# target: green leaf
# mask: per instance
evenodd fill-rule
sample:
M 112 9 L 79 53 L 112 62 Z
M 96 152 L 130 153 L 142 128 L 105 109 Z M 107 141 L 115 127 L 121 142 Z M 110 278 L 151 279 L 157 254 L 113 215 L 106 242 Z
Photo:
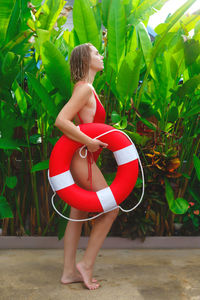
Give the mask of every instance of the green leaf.
M 137 132 L 133 132 L 125 130 L 123 131 L 127 134 L 128 134 L 129 137 L 138 145 L 145 146 L 145 144 L 151 139 L 147 136 L 138 134 Z
M 13 9 L 12 12 L 9 23 L 7 30 L 6 39 L 7 42 L 13 38 L 15 37 L 18 32 L 18 29 L 21 15 L 20 12 L 20 1 L 15 1 L 15 4 Z
M 13 214 L 11 209 L 5 197 L 1 196 L 0 197 L 0 219 L 9 218 L 13 218 Z
M 30 44 L 29 40 L 32 35 L 33 35 L 33 31 L 29 30 L 19 32 L 19 34 L 18 34 L 13 38 L 6 44 L 4 46 L 2 50 L 2 52 L 7 52 L 8 50 L 14 52 L 22 57 L 28 52 L 30 48 Z
M 11 189 L 15 188 L 15 187 L 17 183 L 17 177 L 15 176 L 9 176 L 11 177 L 6 176 L 6 185 Z
M 184 44 L 185 61 L 187 66 L 188 66 L 194 63 L 198 57 L 200 53 L 200 45 L 199 41 L 197 41 L 193 39 L 189 40 L 187 40 Z
M 11 88 L 11 86 L 13 82 L 20 70 L 19 60 L 19 56 L 12 52 L 7 52 L 3 60 L 2 65 L 2 72 L 3 76 L 1 76 L 0 86 L 4 87 L 5 88 Z
M 41 50 L 42 59 L 45 69 L 46 72 L 53 85 L 57 88 L 58 88 L 60 93 L 64 98 L 69 99 L 71 96 L 71 85 L 70 74 L 69 65 L 66 61 L 64 57 L 56 47 L 52 43 L 47 41 L 42 45 Z
M 39 28 L 47 30 L 52 30 L 65 4 L 65 1 L 63 0 L 56 1 L 54 0 L 46 0 L 39 10 L 37 12 L 35 15 L 36 19 L 38 19 L 37 24 L 37 28 Z
M 187 95 L 193 94 L 196 89 L 200 84 L 200 74 L 194 76 L 188 80 L 178 89 L 177 94 L 179 98 L 183 98 Z
M 193 155 L 193 161 L 197 176 L 197 177 L 200 182 L 200 159 L 195 155 Z
M 0 45 L 2 45 L 2 44 L 5 39 L 8 26 L 12 13 L 13 8 L 16 0 L 1 0 L 0 3 Z
M 29 79 L 32 86 L 34 90 L 38 96 L 42 101 L 42 104 L 44 108 L 51 116 L 55 117 L 57 113 L 57 110 L 55 105 L 44 86 L 40 83 L 38 79 L 35 78 L 33 74 L 29 73 L 27 73 L 28 79 Z
M 176 199 L 175 199 L 171 205 L 170 207 L 169 205 L 170 210 L 175 214 L 185 214 L 187 211 L 189 207 L 188 201 L 187 201 L 183 198 L 178 198 Z
M 117 173 L 107 173 L 105 174 L 104 175 L 105 179 L 109 187 L 111 185 L 115 178 L 116 174 Z
M 127 126 L 127 120 L 125 116 L 123 117 L 122 117 L 120 121 L 112 126 L 114 127 L 121 130 L 121 129 L 125 129 Z
M 31 4 L 35 7 L 39 7 L 43 1 L 44 0 L 31 0 Z
M 168 115 L 168 121 L 173 123 L 174 122 L 178 119 L 178 108 L 175 106 L 174 106 L 170 108 Z
M 197 0 L 189 0 L 185 2 L 179 9 L 175 11 L 175 13 L 170 16 L 167 20 L 167 22 L 170 26 L 171 29 L 175 23 L 176 25 L 176 23 L 184 14 L 193 4 Z
M 108 18 L 110 8 L 111 4 L 112 1 L 104 0 L 102 0 L 101 8 L 102 14 L 103 25 L 107 28 Z
M 141 46 L 143 54 L 145 59 L 146 65 L 148 65 L 150 61 L 150 54 L 152 47 L 152 45 L 150 37 L 147 30 L 142 22 L 141 21 L 138 25 L 137 23 L 136 29 L 137 33 L 138 33 Z
M 174 57 L 172 56 L 171 55 L 170 63 L 170 67 L 171 75 L 174 80 L 176 80 L 177 75 L 178 67 L 177 63 Z
M 200 204 L 200 197 L 199 193 L 196 193 L 193 189 L 189 187 L 188 191 L 189 191 L 190 194 L 196 202 Z
M 150 16 L 155 13 L 156 10 L 160 9 L 167 0 L 159 0 L 161 1 L 155 0 L 144 0 L 142 1 L 134 0 L 132 1 L 133 5 L 132 16 L 133 21 L 133 25 L 137 25 L 137 24 L 140 20 L 147 21 L 149 17 Z
M 114 70 L 118 72 L 119 69 L 123 58 L 124 58 L 125 44 L 126 21 L 125 16 L 125 12 L 123 3 L 119 0 L 116 0 L 111 3 L 109 12 L 108 21 L 108 35 L 107 33 L 108 39 L 108 61 Z
M 165 178 L 165 195 L 168 202 L 169 207 L 171 207 L 174 201 L 174 194 L 173 189 L 172 189 L 170 184 L 168 180 Z
M 92 43 L 99 51 L 101 48 L 101 31 L 99 31 L 95 16 L 89 0 L 76 0 L 74 1 L 73 12 L 73 20 L 74 28 L 78 36 L 80 43 L 80 44 L 89 42 Z
M 183 114 L 182 112 L 182 117 L 184 117 L 186 119 L 190 118 L 190 117 L 195 115 L 199 115 L 200 109 L 200 104 L 198 104 L 194 106 L 189 110 L 186 110 Z
M 45 161 L 40 162 L 33 166 L 31 170 L 31 173 L 39 171 L 45 170 L 49 168 L 49 160 L 45 160 Z
M 140 68 L 141 59 L 142 55 L 141 56 L 141 51 L 137 51 L 133 52 L 129 52 L 123 61 L 120 68 L 118 77 L 117 82 L 117 90 L 119 93 L 121 97 L 121 99 L 126 99 L 126 95 L 127 96 L 131 97 L 133 93 L 138 86 L 139 82 Z
M 20 110 L 22 115 L 26 114 L 27 110 L 27 104 L 25 92 L 18 84 L 16 80 L 15 80 L 12 86 L 13 87 L 13 91 L 14 91 L 18 106 L 19 106 Z
M 19 146 L 20 146 L 18 142 L 18 141 L 7 138 L 0 138 L 0 149 L 9 150 L 17 150 L 22 151 Z
M 58 239 L 60 240 L 64 237 L 66 226 L 68 222 L 68 220 L 64 218 L 59 217 L 58 222 Z M 65 205 L 65 208 L 63 210 L 66 210 L 66 206 L 67 207 L 67 211 L 66 216 L 69 216 L 70 208 L 70 206 L 69 205 Z M 62 212 L 63 215 L 63 211 Z
M 140 117 L 139 119 L 140 119 L 142 123 L 143 123 L 148 127 L 153 130 L 156 130 L 156 127 L 154 125 L 144 118 Z
M 165 195 L 168 202 L 169 207 L 172 212 L 176 214 L 183 214 L 187 211 L 189 206 L 187 201 L 183 198 L 180 198 L 174 199 L 174 193 L 172 188 L 168 180 L 165 177 Z
M 113 123 L 116 123 L 120 121 L 121 117 L 116 111 L 113 111 L 111 115 L 111 119 Z

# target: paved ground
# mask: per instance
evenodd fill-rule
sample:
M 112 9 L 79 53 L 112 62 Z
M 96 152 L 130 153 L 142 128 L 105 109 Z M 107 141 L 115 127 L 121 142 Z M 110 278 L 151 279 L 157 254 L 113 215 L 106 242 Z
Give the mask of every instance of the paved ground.
M 99 254 L 96 262 L 95 271 L 95 276 L 99 281 L 101 286 L 98 290 L 90 291 L 85 288 L 82 283 L 78 283 L 69 285 L 60 285 L 59 280 L 62 271 L 63 251 L 59 249 L 49 250 L 30 250 L 0 250 L 0 300 L 91 300 L 89 299 L 98 300 L 159 300 L 200 300 L 200 249 L 178 250 L 114 250 L 102 249 Z M 84 250 L 78 250 L 78 260 L 82 255 Z

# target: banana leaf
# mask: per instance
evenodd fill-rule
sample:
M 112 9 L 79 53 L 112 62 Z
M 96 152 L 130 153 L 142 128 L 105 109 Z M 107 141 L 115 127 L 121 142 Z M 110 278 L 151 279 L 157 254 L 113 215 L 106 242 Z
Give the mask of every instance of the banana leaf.
M 200 159 L 195 155 L 193 155 L 193 159 L 194 165 L 196 172 L 198 180 L 200 181 Z
M 6 34 L 8 26 L 12 13 L 13 8 L 15 4 L 16 0 L 1 0 L 0 3 L 0 45 L 2 45 L 5 40 L 6 36 Z
M 101 6 L 102 14 L 102 18 L 103 24 L 107 29 L 108 23 L 108 17 L 110 8 L 112 1 L 113 0 L 107 1 L 109 0 L 102 0 Z
M 25 92 L 18 84 L 16 80 L 13 83 L 12 88 L 13 86 L 13 91 L 14 91 L 17 102 L 18 105 L 22 115 L 25 115 L 27 111 L 27 104 Z
M 138 86 L 140 71 L 140 66 L 142 54 L 141 51 L 136 51 L 134 52 L 129 52 L 125 58 L 124 59 L 121 65 L 118 76 L 117 85 L 117 90 L 119 93 L 123 102 L 125 100 L 127 96 L 131 97 L 133 93 Z
M 35 15 L 35 16 L 37 20 L 37 28 L 48 30 L 52 30 L 63 8 L 65 4 L 65 1 L 63 0 L 56 1 L 54 0 L 46 0 L 40 8 Z
M 28 50 L 31 48 L 31 44 L 29 41 L 30 37 L 34 34 L 33 33 L 32 31 L 28 29 L 28 30 L 21 32 L 11 40 L 7 43 L 4 46 L 1 51 L 2 51 L 2 53 L 6 54 L 7 51 L 11 51 L 21 56 L 21 60 L 23 58 L 26 53 L 27 55 Z
M 125 39 L 126 27 L 125 12 L 123 4 L 120 0 L 115 0 L 117 1 L 112 1 L 109 12 L 108 21 L 108 61 L 112 68 L 113 68 L 117 73 L 119 69 L 123 60 L 125 51 Z
M 56 47 L 52 43 L 47 41 L 47 42 L 43 43 L 41 50 L 42 61 L 46 72 L 53 85 L 58 89 L 60 93 L 65 99 L 69 99 L 71 96 L 71 85 L 70 76 L 69 63 L 67 62 L 66 61 L 64 57 Z
M 44 86 L 40 83 L 38 79 L 35 78 L 32 74 L 27 72 L 28 73 L 26 73 L 34 90 L 38 97 L 42 100 L 42 104 L 45 111 L 46 111 L 53 117 L 55 117 L 57 114 L 57 110 L 55 105 L 48 93 Z
M 89 42 L 93 44 L 98 50 L 101 50 L 101 30 L 99 31 L 98 27 L 93 10 L 91 9 L 91 5 L 89 0 L 76 0 L 74 1 L 73 12 L 73 20 L 74 28 L 81 44 Z
M 12 52 L 7 52 L 7 53 L 4 58 L 2 64 L 2 70 L 0 86 L 6 88 L 10 89 L 14 80 L 18 74 L 20 70 L 19 57 L 19 56 Z
M 5 197 L 4 196 L 0 196 L 0 219 L 9 218 L 13 218 L 13 214 L 11 209 Z
M 146 0 L 142 1 L 133 1 L 133 8 L 131 12 L 130 20 L 131 24 L 135 25 L 135 26 L 139 23 L 137 22 L 148 20 L 148 18 L 163 6 L 165 2 L 169 1 L 167 0 Z
M 137 32 L 139 37 L 140 43 L 145 60 L 147 66 L 149 63 L 150 59 L 149 55 L 152 48 L 152 45 L 150 37 L 147 30 L 142 22 L 141 22 L 137 24 L 136 29 Z

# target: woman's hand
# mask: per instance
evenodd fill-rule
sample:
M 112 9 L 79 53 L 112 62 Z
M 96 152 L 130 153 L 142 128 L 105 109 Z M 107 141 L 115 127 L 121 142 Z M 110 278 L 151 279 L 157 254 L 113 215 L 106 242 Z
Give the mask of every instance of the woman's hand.
M 97 139 L 91 139 L 91 141 L 86 144 L 88 151 L 93 152 L 97 151 L 98 150 L 100 149 L 98 148 L 105 148 L 109 145 L 105 143 L 104 143 Z

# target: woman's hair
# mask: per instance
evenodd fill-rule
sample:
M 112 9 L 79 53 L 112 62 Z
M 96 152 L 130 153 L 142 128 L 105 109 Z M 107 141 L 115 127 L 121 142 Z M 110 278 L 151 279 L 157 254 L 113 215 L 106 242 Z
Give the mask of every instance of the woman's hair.
M 90 52 L 91 51 L 90 47 L 93 46 L 91 43 L 84 43 L 86 44 L 82 44 L 75 47 L 71 53 L 70 62 L 70 64 L 71 78 L 73 82 L 76 82 L 83 79 L 87 74 L 89 71 L 89 65 L 91 57 Z

